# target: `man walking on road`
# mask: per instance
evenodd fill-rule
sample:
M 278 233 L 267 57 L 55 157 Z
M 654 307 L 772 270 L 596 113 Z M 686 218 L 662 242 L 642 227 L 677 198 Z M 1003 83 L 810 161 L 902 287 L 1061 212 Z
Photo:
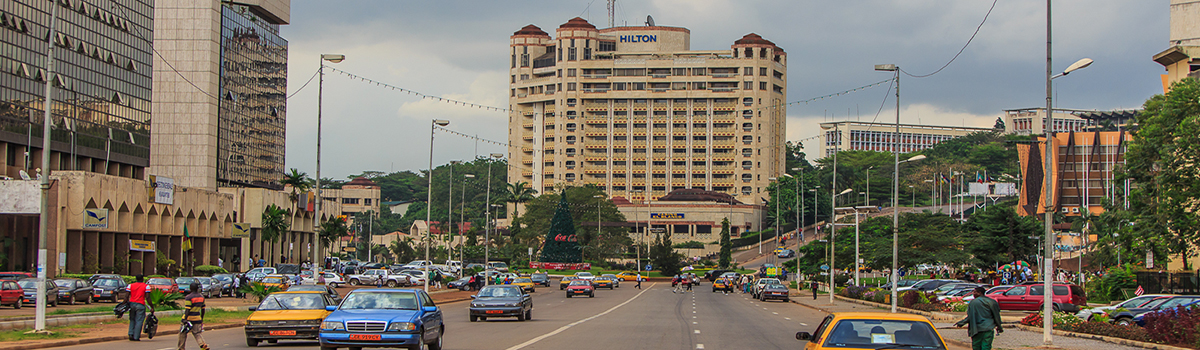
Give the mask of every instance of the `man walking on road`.
M 131 284 L 127 287 L 130 292 L 127 301 L 129 304 L 129 320 L 128 339 L 131 341 L 140 341 L 140 337 L 145 320 L 146 310 L 146 293 L 147 285 L 143 283 L 144 275 L 137 275 L 135 283 Z
M 818 283 L 815 281 L 809 283 L 812 290 L 813 298 L 813 300 L 817 300 L 818 294 Z
M 634 286 L 638 289 L 641 289 L 642 277 L 640 274 L 641 273 L 638 273 L 635 278 L 636 280 L 636 286 Z
M 967 309 L 967 317 L 955 324 L 956 327 L 961 327 L 965 324 L 968 325 L 968 334 L 972 339 L 972 350 L 991 350 L 993 341 L 996 334 L 1002 333 L 1000 309 L 997 302 L 985 295 L 985 289 L 982 287 L 976 287 L 973 292 L 975 299 L 969 302 Z
M 203 317 L 205 313 L 205 298 L 199 293 L 200 289 L 200 282 L 192 282 L 189 289 L 190 293 L 184 297 L 185 305 L 184 310 L 185 314 L 181 319 L 181 330 L 178 337 L 177 350 L 185 350 L 186 340 L 189 333 L 193 335 L 201 349 L 205 350 L 209 349 L 208 345 L 204 340 L 201 335 L 203 331 Z

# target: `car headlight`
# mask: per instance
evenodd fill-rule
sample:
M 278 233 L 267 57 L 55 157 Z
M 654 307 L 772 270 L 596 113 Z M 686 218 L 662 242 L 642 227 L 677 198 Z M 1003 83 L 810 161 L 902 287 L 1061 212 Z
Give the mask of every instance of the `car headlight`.
M 248 320 L 247 325 L 252 326 L 264 326 L 268 325 L 269 321 L 249 321 Z
M 415 330 L 415 324 L 408 322 L 394 322 L 389 324 L 388 331 L 411 331 Z
M 297 321 L 298 324 L 305 325 L 315 325 L 320 324 L 322 323 L 322 319 L 312 319 L 310 320 L 303 320 Z
M 481 304 L 475 304 L 473 303 L 469 306 L 472 307 L 476 308 L 483 307 L 485 306 Z
M 321 323 L 321 329 L 326 330 L 343 330 L 345 325 L 341 322 L 336 322 L 326 321 Z
M 505 306 L 512 307 L 519 306 L 519 304 L 517 303 L 507 303 L 509 304 L 505 304 Z

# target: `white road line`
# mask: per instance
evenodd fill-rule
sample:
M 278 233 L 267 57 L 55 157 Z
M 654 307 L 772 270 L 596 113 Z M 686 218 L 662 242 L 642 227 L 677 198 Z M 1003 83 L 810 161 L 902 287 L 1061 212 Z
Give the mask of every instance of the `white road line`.
M 803 326 L 808 326 L 808 324 L 804 323 L 799 323 Z
M 694 324 L 698 324 L 699 323 L 695 321 L 691 322 Z
M 792 320 L 790 318 L 786 317 L 785 316 L 785 320 Z
M 691 317 L 694 319 L 698 317 L 696 316 Z
M 637 294 L 625 301 L 605 311 L 589 317 L 568 324 L 548 333 L 541 335 L 523 343 L 508 348 L 505 350 L 518 350 L 527 347 L 547 338 L 560 333 L 572 327 L 608 314 L 640 297 L 644 293 L 652 289 L 657 283 L 652 283 L 650 287 Z
M 700 334 L 700 330 L 696 329 L 698 330 L 694 330 L 694 334 Z
M 778 312 L 772 312 L 773 314 L 778 315 Z
M 703 344 L 697 344 L 696 347 L 697 350 L 701 350 L 705 349 Z

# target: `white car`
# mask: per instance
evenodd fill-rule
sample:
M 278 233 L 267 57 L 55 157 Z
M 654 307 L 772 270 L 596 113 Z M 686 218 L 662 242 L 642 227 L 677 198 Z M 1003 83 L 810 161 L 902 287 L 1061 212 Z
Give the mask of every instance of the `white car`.
M 585 280 L 592 281 L 597 277 L 589 272 L 578 272 L 574 275 L 576 279 L 581 279 Z
M 323 276 L 326 284 L 332 286 L 336 288 L 345 285 L 346 283 L 340 275 L 330 272 L 322 271 Z M 312 271 L 304 271 L 302 274 L 302 284 L 316 284 L 317 280 L 312 276 Z
M 509 267 L 506 263 L 502 262 L 488 262 L 487 265 L 489 269 L 501 272 L 507 272 L 509 271 Z
M 461 261 L 453 260 L 447 260 L 444 265 L 451 269 L 447 271 L 449 272 L 458 273 L 462 270 L 463 264 Z
M 421 269 L 427 266 L 431 266 L 433 262 L 426 260 L 415 260 L 404 265 L 403 268 L 406 269 Z

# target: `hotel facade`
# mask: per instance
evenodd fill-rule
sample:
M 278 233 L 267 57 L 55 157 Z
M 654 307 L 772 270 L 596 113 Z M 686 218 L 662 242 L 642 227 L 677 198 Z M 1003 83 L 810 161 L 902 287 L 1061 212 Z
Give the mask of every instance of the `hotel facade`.
M 595 185 L 612 195 L 636 201 L 660 198 L 677 189 L 699 189 L 732 195 L 742 203 L 762 205 L 770 180 L 784 171 L 784 133 L 786 90 L 786 52 L 756 34 L 745 35 L 723 50 L 697 51 L 690 48 L 690 29 L 661 26 L 616 27 L 600 29 L 578 17 L 557 27 L 554 38 L 534 25 L 525 26 L 510 37 L 510 114 L 509 118 L 510 181 L 525 181 L 542 194 L 563 186 Z

